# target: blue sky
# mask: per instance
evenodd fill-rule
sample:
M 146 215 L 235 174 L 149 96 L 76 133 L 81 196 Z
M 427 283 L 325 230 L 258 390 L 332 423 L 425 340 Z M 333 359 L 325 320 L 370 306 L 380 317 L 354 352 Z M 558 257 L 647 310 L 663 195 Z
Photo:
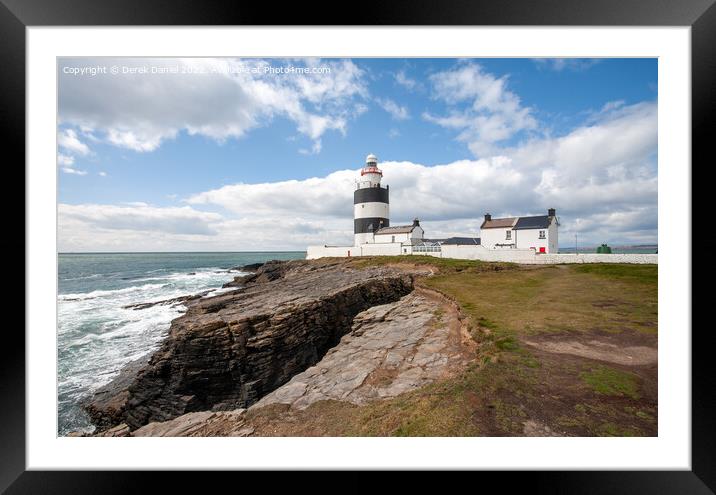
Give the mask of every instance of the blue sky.
M 350 242 L 352 223 L 351 175 L 370 151 L 378 155 L 393 193 L 391 203 L 393 224 L 420 215 L 430 236 L 476 233 L 483 212 L 499 215 L 542 214 L 547 207 L 557 207 L 565 246 L 576 231 L 586 243 L 656 243 L 656 149 L 657 60 L 653 59 L 329 59 L 285 60 L 84 58 L 59 60 L 58 164 L 60 216 L 59 246 L 61 251 L 302 249 L 306 244 Z M 179 74 L 121 74 L 125 67 L 178 68 Z M 291 66 L 331 72 L 308 74 L 265 74 L 265 68 Z M 119 67 L 120 74 L 91 74 L 94 67 Z

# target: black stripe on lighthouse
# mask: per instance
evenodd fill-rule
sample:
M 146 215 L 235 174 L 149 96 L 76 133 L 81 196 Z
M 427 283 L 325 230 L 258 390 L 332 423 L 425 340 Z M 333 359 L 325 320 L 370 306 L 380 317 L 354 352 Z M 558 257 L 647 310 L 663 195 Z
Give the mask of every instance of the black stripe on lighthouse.
M 387 188 L 377 187 L 370 187 L 354 190 L 354 204 L 373 202 L 389 203 L 389 191 Z
M 389 221 L 387 218 L 373 217 L 366 218 L 360 218 L 354 219 L 354 234 L 370 233 L 374 232 L 381 228 L 385 227 L 389 227 Z

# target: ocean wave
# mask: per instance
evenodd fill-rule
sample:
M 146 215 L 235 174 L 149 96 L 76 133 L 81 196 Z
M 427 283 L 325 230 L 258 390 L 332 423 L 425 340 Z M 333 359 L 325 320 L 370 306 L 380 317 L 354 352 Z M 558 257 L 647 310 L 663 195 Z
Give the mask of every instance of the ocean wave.
M 172 272 L 159 275 L 150 276 L 142 275 L 121 278 L 124 280 L 130 280 L 136 283 L 186 283 L 189 285 L 197 285 L 198 282 L 205 283 L 219 282 L 231 279 L 235 276 L 247 274 L 249 272 L 230 271 L 217 267 L 197 269 L 195 271 L 177 272 Z
M 73 277 L 63 278 L 60 280 L 67 281 L 84 280 L 95 279 L 100 278 L 106 276 L 102 274 L 92 274 L 90 275 L 83 276 L 77 277 Z
M 65 385 L 76 384 L 86 392 L 104 384 L 106 377 L 115 374 L 122 366 L 146 353 L 161 341 L 172 320 L 182 314 L 186 309 L 183 304 L 160 305 L 150 306 L 140 311 L 125 307 L 133 304 L 150 303 L 190 295 L 209 290 L 209 295 L 215 295 L 227 290 L 220 286 L 236 276 L 236 272 L 216 272 L 217 266 L 197 270 L 192 274 L 176 271 L 154 279 L 156 283 L 136 283 L 124 288 L 95 290 L 90 292 L 62 294 L 58 296 L 58 352 L 71 356 L 68 367 L 63 374 L 66 378 L 73 377 Z M 97 378 L 101 371 L 102 380 Z
M 160 288 L 167 284 L 158 283 L 160 284 L 147 284 L 116 289 L 104 290 L 97 290 L 85 293 L 78 293 L 62 294 L 57 297 L 61 301 L 72 301 L 108 297 L 113 297 L 117 295 L 141 291 L 144 292 Z

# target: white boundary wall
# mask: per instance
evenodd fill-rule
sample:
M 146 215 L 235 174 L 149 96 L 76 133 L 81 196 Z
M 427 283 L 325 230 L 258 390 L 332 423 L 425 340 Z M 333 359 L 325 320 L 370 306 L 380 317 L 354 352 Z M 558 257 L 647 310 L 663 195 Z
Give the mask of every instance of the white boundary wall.
M 520 263 L 527 262 L 535 259 L 537 256 L 533 250 L 503 249 L 487 249 L 479 245 L 444 245 L 441 247 L 442 257 L 447 258 L 489 261 L 518 262 Z M 538 255 L 542 257 L 547 255 Z
M 658 264 L 658 254 L 635 254 L 629 253 L 619 254 L 615 253 L 609 254 L 602 254 L 591 253 L 587 254 L 556 254 L 536 255 L 534 260 L 529 263 L 535 264 L 554 264 L 577 263 L 620 263 L 643 264 Z
M 353 246 L 309 246 L 307 249 L 306 259 L 315 259 L 325 257 L 345 257 L 358 255 L 359 250 Z
M 411 254 L 411 244 L 405 244 L 403 248 L 407 249 L 407 253 L 402 253 L 403 245 L 399 243 L 371 243 L 358 246 L 308 246 L 306 259 L 315 259 L 325 257 L 336 257 L 369 256 L 392 255 Z
M 456 259 L 478 260 L 496 262 L 511 262 L 525 264 L 562 264 L 585 263 L 621 263 L 644 264 L 658 264 L 658 254 L 599 254 L 593 253 L 571 254 L 538 254 L 531 250 L 505 249 L 487 249 L 481 246 L 469 245 L 465 246 L 457 245 L 443 245 L 440 252 L 420 252 L 412 253 L 411 246 L 407 245 L 385 243 L 387 244 L 364 244 L 360 246 L 335 247 L 331 246 L 308 246 L 307 251 L 307 259 L 315 259 L 323 257 L 398 255 L 403 254 L 402 249 L 407 248 L 407 254 L 422 255 Z

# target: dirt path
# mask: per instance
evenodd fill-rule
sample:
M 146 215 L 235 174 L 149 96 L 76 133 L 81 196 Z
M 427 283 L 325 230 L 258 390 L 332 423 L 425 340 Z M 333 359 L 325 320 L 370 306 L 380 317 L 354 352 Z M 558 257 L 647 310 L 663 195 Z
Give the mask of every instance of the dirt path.
M 523 342 L 529 346 L 551 353 L 572 355 L 600 361 L 628 366 L 634 366 L 656 364 L 658 357 L 657 340 L 656 336 L 652 335 L 624 332 L 617 334 L 590 332 L 590 333 L 567 336 L 563 334 L 551 335 L 544 335 L 524 338 Z
M 520 350 L 502 356 L 502 360 L 490 373 L 496 376 L 488 378 L 493 384 L 476 407 L 476 420 L 486 435 L 562 436 L 653 436 L 658 434 L 657 337 L 625 329 L 622 333 L 592 332 L 573 334 L 533 335 L 519 339 Z M 500 382 L 499 373 L 512 377 Z

